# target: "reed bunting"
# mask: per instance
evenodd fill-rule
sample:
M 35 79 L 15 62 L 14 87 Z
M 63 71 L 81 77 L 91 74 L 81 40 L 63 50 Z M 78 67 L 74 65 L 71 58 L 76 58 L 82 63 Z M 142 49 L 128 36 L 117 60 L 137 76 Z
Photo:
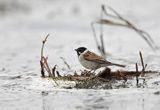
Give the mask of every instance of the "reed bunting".
M 113 66 L 113 65 L 121 67 L 125 67 L 125 66 L 120 64 L 112 63 L 106 60 L 102 57 L 97 55 L 97 54 L 94 53 L 89 51 L 87 48 L 83 47 L 80 47 L 74 50 L 77 52 L 77 53 L 79 61 L 83 67 L 87 68 L 85 69 L 90 69 L 91 71 L 94 70 L 98 69 L 102 67 Z

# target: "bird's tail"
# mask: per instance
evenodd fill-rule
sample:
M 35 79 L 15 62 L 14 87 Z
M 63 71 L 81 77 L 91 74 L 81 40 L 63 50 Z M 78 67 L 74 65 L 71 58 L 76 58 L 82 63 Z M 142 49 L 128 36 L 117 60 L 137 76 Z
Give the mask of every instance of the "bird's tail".
M 124 69 L 125 65 L 124 65 L 113 63 L 112 63 L 112 65 L 119 66 L 119 67 L 123 67 Z

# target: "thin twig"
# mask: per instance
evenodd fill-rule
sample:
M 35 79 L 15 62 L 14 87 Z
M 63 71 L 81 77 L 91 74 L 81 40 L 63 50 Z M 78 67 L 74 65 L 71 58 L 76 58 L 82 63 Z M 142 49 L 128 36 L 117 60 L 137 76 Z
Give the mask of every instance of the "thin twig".
M 71 70 L 71 68 L 69 64 L 68 65 L 67 61 L 62 57 L 59 58 L 62 59 L 62 60 L 69 70 Z

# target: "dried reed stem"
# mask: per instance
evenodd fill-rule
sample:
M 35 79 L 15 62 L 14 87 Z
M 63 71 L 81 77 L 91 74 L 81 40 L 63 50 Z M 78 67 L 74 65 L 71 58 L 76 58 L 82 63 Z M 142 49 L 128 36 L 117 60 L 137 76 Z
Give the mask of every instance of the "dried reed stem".
M 42 42 L 43 44 L 42 43 L 41 54 L 41 61 L 40 59 L 41 72 L 42 77 L 45 77 L 45 75 L 43 63 L 43 51 L 45 43 L 46 42 L 49 35 L 49 33 Z
M 53 69 L 52 67 L 52 76 L 55 77 L 55 73 L 57 65 L 55 65 Z
M 132 29 L 133 30 L 139 34 L 147 43 L 154 52 L 157 48 L 158 50 L 158 47 L 153 40 L 149 34 L 145 31 L 138 28 L 132 23 L 123 17 L 116 11 L 112 8 L 108 6 L 107 6 L 108 12 L 103 4 L 102 6 L 102 9 L 104 13 L 107 17 L 108 17 L 110 18 L 102 19 L 101 19 L 96 22 L 97 23 L 108 25 L 116 26 L 120 26 Z M 110 11 L 114 14 L 107 13 L 109 12 L 108 11 Z M 122 22 L 115 21 L 115 19 L 119 20 L 120 21 Z
M 145 74 L 145 69 L 143 57 L 141 52 L 139 52 L 141 62 L 142 66 L 142 72 L 141 76 L 143 77 Z

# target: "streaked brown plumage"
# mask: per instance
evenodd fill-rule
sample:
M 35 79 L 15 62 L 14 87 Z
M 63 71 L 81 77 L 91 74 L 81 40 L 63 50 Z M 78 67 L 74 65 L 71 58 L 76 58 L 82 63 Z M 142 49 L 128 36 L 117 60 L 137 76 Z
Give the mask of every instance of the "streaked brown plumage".
M 112 63 L 108 61 L 102 57 L 92 52 L 91 52 L 84 47 L 79 47 L 81 48 L 76 49 L 78 56 L 79 60 L 82 65 L 83 66 L 88 69 L 95 70 L 99 68 L 109 66 L 113 66 L 113 65 L 121 67 L 125 67 L 125 66 L 120 64 Z

